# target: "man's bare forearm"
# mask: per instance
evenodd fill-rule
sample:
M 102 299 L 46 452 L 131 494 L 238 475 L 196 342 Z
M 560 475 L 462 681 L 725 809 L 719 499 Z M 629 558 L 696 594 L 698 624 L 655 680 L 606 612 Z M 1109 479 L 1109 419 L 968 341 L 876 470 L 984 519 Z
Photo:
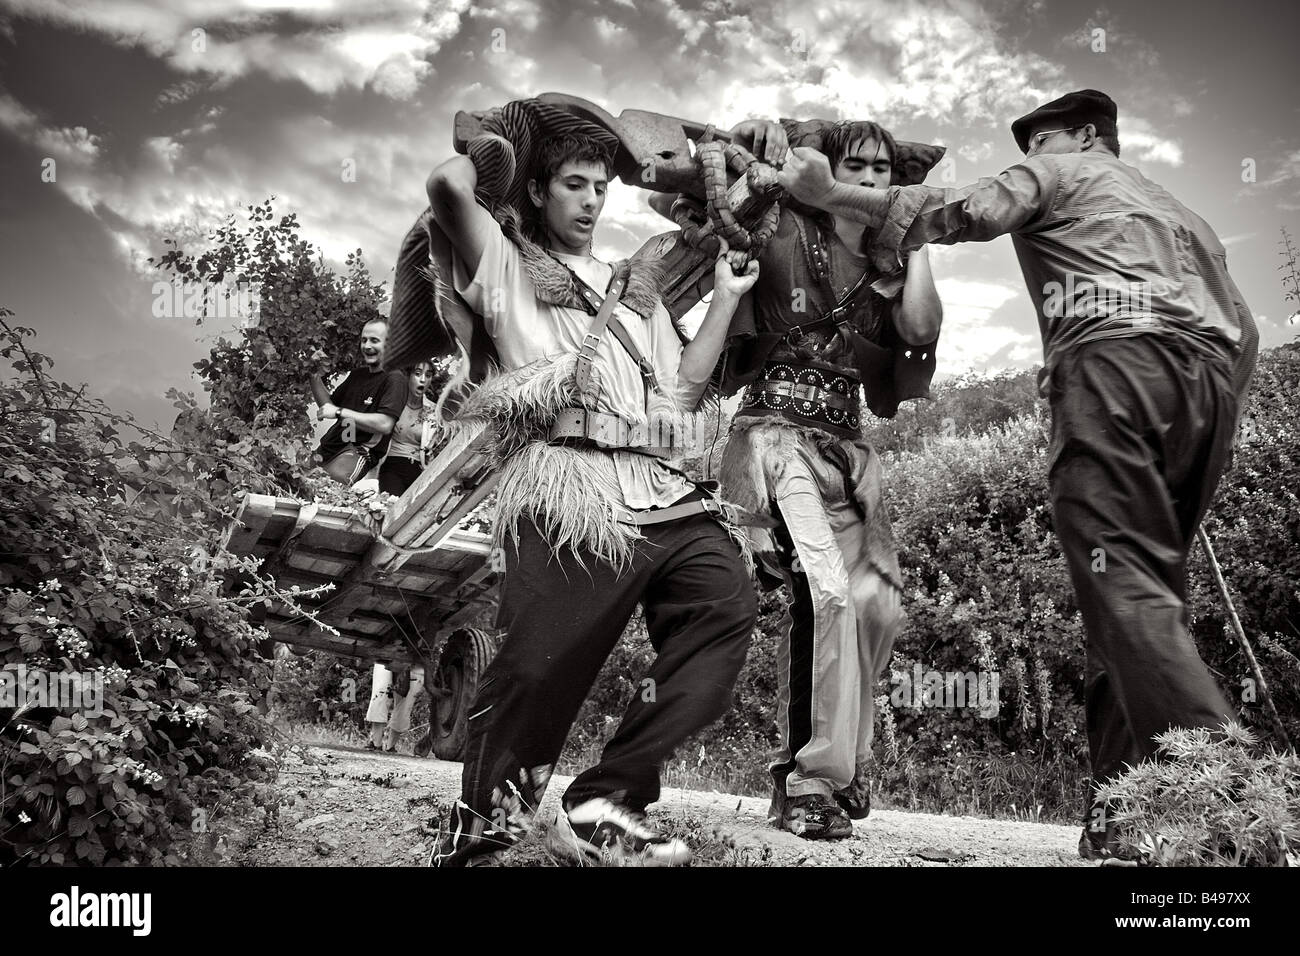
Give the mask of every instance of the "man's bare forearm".
M 340 408 L 338 418 L 341 420 L 354 422 L 356 426 L 364 430 L 381 434 L 390 434 L 395 426 L 395 417 L 381 413 L 366 413 Z
M 309 377 L 310 385 L 314 400 L 318 406 L 322 407 L 331 402 L 331 396 L 323 381 L 322 377 L 318 374 L 313 373 Z
M 695 337 L 684 348 L 677 375 L 679 406 L 686 411 L 695 411 L 706 391 L 719 357 L 725 345 L 730 322 L 739 300 L 734 296 L 715 289 L 704 319 Z
M 887 219 L 890 204 L 888 191 L 879 189 L 836 182 L 822 198 L 813 204 L 839 218 L 843 218 L 866 225 L 870 230 L 879 229 Z
M 895 317 L 895 328 L 906 343 L 913 345 L 923 345 L 938 339 L 942 318 L 942 304 L 937 293 L 929 263 L 927 248 L 923 246 L 908 258 L 906 279 L 899 308 Z

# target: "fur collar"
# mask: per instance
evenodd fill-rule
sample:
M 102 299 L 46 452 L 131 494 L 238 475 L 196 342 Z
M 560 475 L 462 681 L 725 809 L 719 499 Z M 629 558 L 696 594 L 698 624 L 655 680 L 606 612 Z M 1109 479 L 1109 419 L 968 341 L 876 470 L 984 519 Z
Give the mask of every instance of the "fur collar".
M 498 203 L 492 211 L 507 238 L 518 247 L 524 268 L 535 289 L 538 299 L 552 305 L 583 309 L 584 305 L 573 277 L 564 265 L 524 234 L 518 212 L 510 204 Z M 660 300 L 659 290 L 663 271 L 661 263 L 657 260 L 634 258 L 629 261 L 629 278 L 619 302 L 644 319 L 649 319 Z

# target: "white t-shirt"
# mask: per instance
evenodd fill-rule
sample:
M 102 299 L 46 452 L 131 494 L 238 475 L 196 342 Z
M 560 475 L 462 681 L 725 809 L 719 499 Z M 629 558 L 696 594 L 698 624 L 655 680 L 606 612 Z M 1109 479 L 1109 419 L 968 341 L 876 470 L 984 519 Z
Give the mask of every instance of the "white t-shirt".
M 553 305 L 539 301 L 516 246 L 498 232 L 493 232 L 472 281 L 458 256 L 454 263 L 455 290 L 482 316 L 504 369 L 511 370 L 538 360 L 578 353 L 592 320 L 585 310 Z M 617 415 L 630 426 L 645 426 L 647 419 L 644 383 L 638 367 L 613 334 L 606 331 L 598 345 L 593 363 L 601 386 L 595 410 Z M 635 509 L 670 506 L 694 489 L 691 483 L 653 457 L 631 452 L 612 452 L 626 506 Z M 666 394 L 674 395 L 683 347 L 665 308 L 658 302 L 650 320 L 644 319 L 619 302 L 614 311 L 643 355 L 653 364 L 657 380 Z M 593 258 L 552 253 L 602 295 L 612 277 L 612 265 Z

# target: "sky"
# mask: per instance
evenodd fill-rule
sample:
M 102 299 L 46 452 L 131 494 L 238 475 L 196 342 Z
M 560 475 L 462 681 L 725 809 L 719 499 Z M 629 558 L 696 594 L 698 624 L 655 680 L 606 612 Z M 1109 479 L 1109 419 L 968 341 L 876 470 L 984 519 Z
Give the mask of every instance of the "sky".
M 144 259 L 165 252 L 168 237 L 192 247 L 228 214 L 274 195 L 279 213 L 298 212 L 304 233 L 340 271 L 347 252 L 360 248 L 375 278 L 390 285 L 400 239 L 424 205 L 428 171 L 451 154 L 452 118 L 458 109 L 484 109 L 549 90 L 579 95 L 609 110 L 648 109 L 728 127 L 746 117 L 859 118 L 881 121 L 900 138 L 946 145 L 950 159 L 927 181 L 955 187 L 995 173 L 1019 160 L 1010 121 L 1071 89 L 1101 88 L 1118 102 L 1122 156 L 1209 221 L 1227 248 L 1230 269 L 1259 323 L 1264 348 L 1300 335 L 1281 284 L 1280 229 L 1300 236 L 1300 99 L 1296 94 L 1300 6 L 1267 0 L 1089 3 L 1048 0 L 688 0 L 434 0 L 97 0 L 0 0 L 0 303 L 38 333 L 34 347 L 56 359 L 55 374 L 150 424 L 169 425 L 175 413 L 164 394 L 173 387 L 202 394 L 192 366 L 232 324 L 154 315 L 153 274 Z M 930 249 L 945 318 L 938 354 L 941 375 L 1041 365 L 1037 323 L 1008 237 L 988 242 Z M 596 233 L 597 256 L 624 257 L 668 225 L 646 206 L 646 192 L 616 183 Z

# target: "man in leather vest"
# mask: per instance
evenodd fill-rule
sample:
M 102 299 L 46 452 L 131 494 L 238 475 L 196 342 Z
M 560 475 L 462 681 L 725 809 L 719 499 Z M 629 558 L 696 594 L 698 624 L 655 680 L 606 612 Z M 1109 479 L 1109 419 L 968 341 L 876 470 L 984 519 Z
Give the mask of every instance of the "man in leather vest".
M 774 763 L 770 822 L 808 839 L 836 839 L 852 836 L 851 820 L 867 817 L 875 684 L 888 659 L 901 618 L 902 583 L 889 520 L 883 505 L 880 461 L 862 434 L 864 387 L 867 406 L 878 415 L 892 417 L 900 399 L 927 395 L 942 312 L 924 250 L 909 260 L 905 279 L 886 284 L 862 253 L 864 231 L 860 223 L 833 217 L 794 201 L 783 201 L 778 228 L 760 256 L 760 279 L 738 308 L 732 334 L 752 333 L 752 338 L 730 350 L 722 382 L 727 393 L 747 385 L 733 422 L 720 473 L 725 495 L 736 504 L 768 519 L 769 527 L 751 530 L 756 552 L 783 577 L 791 595 L 778 650 L 779 687 L 776 717 L 782 742 Z M 872 122 L 842 122 L 817 131 L 817 141 L 839 182 L 883 190 L 893 181 L 899 147 L 888 132 Z M 732 131 L 742 142 L 785 145 L 787 131 L 780 125 L 746 123 Z M 790 126 L 797 145 L 808 125 Z

